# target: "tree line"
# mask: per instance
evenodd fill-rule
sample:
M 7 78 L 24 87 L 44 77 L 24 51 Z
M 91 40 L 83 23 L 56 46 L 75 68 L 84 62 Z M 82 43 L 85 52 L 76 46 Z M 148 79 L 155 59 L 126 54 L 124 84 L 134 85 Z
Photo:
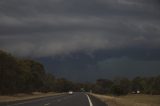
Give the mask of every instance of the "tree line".
M 136 77 L 130 80 L 127 78 L 115 78 L 114 80 L 104 79 L 100 79 L 96 81 L 95 87 L 92 88 L 94 88 L 94 92 L 102 94 L 106 94 L 119 95 L 124 95 L 132 93 L 136 94 L 139 93 L 145 94 L 158 95 L 160 94 L 160 76 L 157 76 L 153 77 Z
M 145 94 L 160 94 L 160 76 L 152 77 L 137 77 L 131 80 L 130 80 L 126 78 L 115 78 L 114 80 L 104 79 L 99 79 L 94 83 L 76 83 L 63 78 L 57 78 L 51 74 L 46 72 L 43 65 L 40 63 L 36 61 L 29 59 L 20 59 L 13 56 L 3 51 L 0 51 L 0 94 L 3 95 L 7 94 L 24 93 L 31 93 L 36 91 L 43 92 L 48 92 L 52 91 L 57 92 L 68 92 L 69 90 L 76 91 L 87 92 L 91 92 L 91 91 L 96 93 L 105 94 L 124 95 L 130 93 L 135 93 L 138 91 Z
M 73 85 L 72 82 L 62 78 L 57 79 L 51 74 L 46 72 L 43 65 L 40 63 L 36 61 L 28 59 L 20 59 L 13 56 L 3 51 L 0 51 L 0 94 L 6 94 L 25 93 L 31 93 L 35 91 L 43 92 L 47 92 L 52 91 L 61 92 L 68 91 L 72 86 Z

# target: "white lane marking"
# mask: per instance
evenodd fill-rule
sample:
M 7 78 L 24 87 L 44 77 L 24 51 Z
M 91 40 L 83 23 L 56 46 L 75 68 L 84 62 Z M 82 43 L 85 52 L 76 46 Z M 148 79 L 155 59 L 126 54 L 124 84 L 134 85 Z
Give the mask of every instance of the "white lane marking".
M 87 97 L 89 102 L 90 106 L 94 106 L 93 105 L 89 96 L 86 94 Z
M 46 106 L 50 105 L 50 103 L 49 103 L 45 104 L 43 105 Z

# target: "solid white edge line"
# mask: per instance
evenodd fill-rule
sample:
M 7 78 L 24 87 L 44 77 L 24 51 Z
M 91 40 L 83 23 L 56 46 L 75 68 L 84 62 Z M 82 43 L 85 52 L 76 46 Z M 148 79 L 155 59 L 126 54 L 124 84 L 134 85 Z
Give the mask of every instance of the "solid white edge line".
M 89 96 L 86 94 L 87 98 L 89 102 L 90 106 L 94 106 L 93 105 Z

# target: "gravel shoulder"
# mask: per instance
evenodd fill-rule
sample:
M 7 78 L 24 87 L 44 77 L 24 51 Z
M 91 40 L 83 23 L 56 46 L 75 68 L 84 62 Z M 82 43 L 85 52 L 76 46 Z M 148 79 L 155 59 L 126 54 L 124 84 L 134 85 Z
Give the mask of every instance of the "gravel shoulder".
M 103 95 L 95 94 L 91 94 L 94 96 L 100 99 L 107 104 L 109 105 L 107 106 L 160 106 L 160 95 L 141 95 L 143 94 L 138 95 L 134 95 L 118 96 L 119 97 L 111 96 Z
M 21 94 L 23 93 L 19 94 L 11 95 L 0 96 L 0 103 L 11 102 L 22 101 L 27 100 L 40 98 L 45 97 L 57 95 L 63 94 L 65 93 L 56 93 L 52 92 L 46 93 L 35 92 L 31 94 Z

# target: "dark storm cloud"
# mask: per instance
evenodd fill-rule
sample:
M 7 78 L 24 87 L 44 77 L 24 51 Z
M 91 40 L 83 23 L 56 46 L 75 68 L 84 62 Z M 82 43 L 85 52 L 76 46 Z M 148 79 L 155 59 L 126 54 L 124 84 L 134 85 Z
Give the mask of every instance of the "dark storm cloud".
M 0 0 L 0 49 L 6 50 L 19 56 L 29 56 L 39 58 L 44 63 L 48 70 L 56 69 L 55 74 L 76 80 L 82 79 L 80 77 L 85 77 L 84 80 L 94 80 L 100 77 L 122 75 L 131 76 L 142 75 L 154 75 L 159 73 L 160 65 L 160 1 L 158 0 Z M 49 59 L 45 57 L 54 57 Z
M 41 57 L 46 56 L 51 56 L 57 54 L 63 54 L 73 52 L 80 50 L 85 50 L 90 51 L 102 49 L 123 48 L 133 46 L 146 46 L 150 48 L 159 48 L 160 43 L 160 15 L 159 11 L 160 9 L 158 0 L 93 0 L 66 0 L 14 0 L 0 0 L 0 39 L 1 43 L 0 47 L 11 52 L 24 56 L 29 55 L 37 55 Z
M 129 48 L 130 49 L 118 50 L 96 51 L 95 53 L 89 54 L 88 54 L 81 52 L 71 54 L 68 56 L 58 57 L 54 57 L 54 59 L 48 58 L 42 58 L 38 60 L 40 61 L 46 65 L 47 70 L 51 70 L 54 74 L 55 75 L 60 77 L 64 77 L 71 80 L 78 81 L 94 81 L 99 78 L 115 78 L 116 76 L 120 77 L 127 77 L 132 78 L 138 76 L 152 76 L 160 74 L 160 55 L 159 57 L 160 50 L 137 49 Z

